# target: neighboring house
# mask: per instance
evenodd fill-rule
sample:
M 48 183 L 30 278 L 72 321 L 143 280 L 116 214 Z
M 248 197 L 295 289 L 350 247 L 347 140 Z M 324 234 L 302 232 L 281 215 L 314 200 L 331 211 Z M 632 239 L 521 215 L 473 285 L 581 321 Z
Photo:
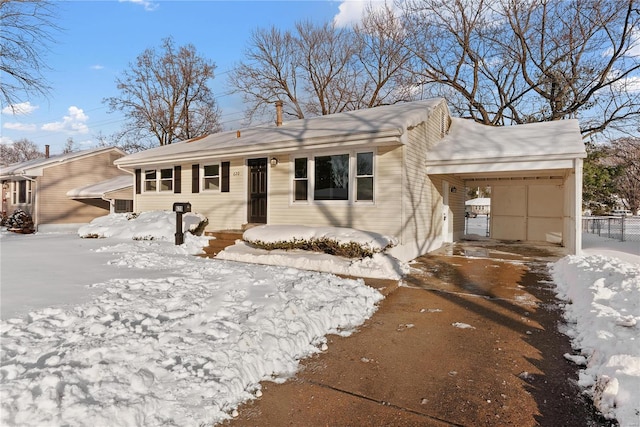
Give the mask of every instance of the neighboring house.
M 97 183 L 70 190 L 65 194 L 72 199 L 82 201 L 94 200 L 95 201 L 102 200 L 109 203 L 109 209 L 110 213 L 124 213 L 133 211 L 133 182 L 130 174 L 122 175 Z
M 0 168 L 0 179 L 2 183 L 2 215 L 10 215 L 18 208 L 27 212 L 32 216 L 37 230 L 74 228 L 95 218 L 109 213 L 109 202 L 101 199 L 92 199 L 72 200 L 67 195 L 68 191 L 78 187 L 96 183 L 125 174 L 114 166 L 113 162 L 126 154 L 122 150 L 112 147 L 108 147 L 80 151 L 36 159 L 14 164 Z
M 432 99 L 305 119 L 214 134 L 129 155 L 116 161 L 116 166 L 134 174 L 134 211 L 171 209 L 173 202 L 191 202 L 192 210 L 208 216 L 208 230 L 240 229 L 247 224 L 303 224 L 313 226 L 342 226 L 395 236 L 400 244 L 392 251 L 399 259 L 408 260 L 461 238 L 464 232 L 464 188 L 467 181 L 476 186 L 476 180 L 488 180 L 486 185 L 492 185 L 492 198 L 499 214 L 491 230 L 502 229 L 497 235 L 503 239 L 556 241 L 557 237 L 573 253 L 579 246 L 580 185 L 584 150 L 576 120 L 510 127 L 507 131 L 451 117 L 444 99 Z M 508 210 L 513 197 L 526 206 L 544 195 L 545 206 L 553 204 L 534 234 L 521 234 L 513 217 L 532 219 L 539 211 L 525 212 Z M 537 191 L 548 187 L 555 189 L 551 198 Z M 493 182 L 505 187 L 493 194 Z
M 490 212 L 490 208 L 491 198 L 475 198 L 465 201 L 466 211 L 481 215 L 488 215 Z

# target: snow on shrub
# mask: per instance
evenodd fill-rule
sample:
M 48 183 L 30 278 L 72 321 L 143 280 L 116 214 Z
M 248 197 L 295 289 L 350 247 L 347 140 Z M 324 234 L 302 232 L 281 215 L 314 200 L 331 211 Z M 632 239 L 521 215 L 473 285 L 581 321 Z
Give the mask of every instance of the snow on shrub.
M 383 252 L 397 243 L 395 239 L 376 233 L 346 228 L 330 227 L 311 227 L 299 225 L 265 225 L 248 229 L 243 235 L 243 239 L 252 246 L 267 250 L 291 250 L 296 249 L 323 253 L 351 258 L 371 258 L 374 254 Z
M 105 237 L 139 240 L 171 240 L 175 239 L 176 221 L 176 213 L 171 211 L 152 211 L 139 213 L 115 213 L 96 218 L 88 224 L 79 228 L 78 233 L 80 237 L 87 238 L 107 238 Z M 182 216 L 184 231 L 194 234 L 200 234 L 207 222 L 207 218 L 200 214 L 194 213 L 187 213 Z

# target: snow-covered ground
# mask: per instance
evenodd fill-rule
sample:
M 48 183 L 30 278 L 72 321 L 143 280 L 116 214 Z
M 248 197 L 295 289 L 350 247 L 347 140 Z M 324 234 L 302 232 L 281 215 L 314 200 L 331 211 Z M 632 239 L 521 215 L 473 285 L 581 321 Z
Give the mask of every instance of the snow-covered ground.
M 81 239 L 69 234 L 0 235 L 2 335 L 0 378 L 0 425 L 195 425 L 218 422 L 230 416 L 241 402 L 259 395 L 261 380 L 281 381 L 294 374 L 300 359 L 324 349 L 328 333 L 349 333 L 373 314 L 382 296 L 359 280 L 340 279 L 334 275 L 290 268 L 192 257 L 206 244 L 206 239 L 187 235 L 185 245 L 173 246 L 174 225 L 170 216 L 149 218 L 132 228 L 130 222 L 105 218 L 92 225 L 88 234 L 109 234 L 108 239 Z M 572 338 L 577 353 L 565 357 L 583 365 L 579 383 L 590 393 L 601 411 L 627 427 L 640 424 L 640 247 L 583 234 L 585 251 L 582 256 L 565 258 L 551 266 L 560 297 L 566 301 L 567 334 Z M 329 257 L 318 263 L 329 271 L 332 265 L 340 272 L 353 263 Z M 309 260 L 318 256 L 295 253 L 289 262 L 313 268 Z M 269 239 L 269 230 L 256 230 L 255 240 Z M 286 264 L 287 252 L 265 263 Z M 402 271 L 402 265 L 379 267 L 380 271 Z M 300 233 L 300 229 L 279 230 L 277 236 Z M 255 251 L 234 248 L 255 261 Z M 337 238 L 347 238 L 344 229 Z M 372 244 L 378 237 L 364 239 Z M 359 274 L 356 268 L 345 274 Z M 130 240 L 134 237 L 154 240 Z
M 0 378 L 0 425 L 41 426 L 198 425 L 215 423 L 232 416 L 239 403 L 260 395 L 260 380 L 282 381 L 294 374 L 301 359 L 326 348 L 326 334 L 349 334 L 373 314 L 382 295 L 359 280 L 344 279 L 328 274 L 275 266 L 266 266 L 200 258 L 189 255 L 200 251 L 207 239 L 188 237 L 184 245 L 176 246 L 149 229 L 164 219 L 148 222 L 136 235 L 155 236 L 153 240 L 124 240 L 114 231 L 111 239 L 82 239 L 66 235 L 1 235 L 3 315 Z M 66 280 L 68 302 L 61 298 L 46 302 Z M 48 260 L 43 266 L 31 253 L 35 248 Z M 28 283 L 29 293 L 15 291 Z M 40 302 L 32 302 L 33 295 L 42 295 Z M 11 315 L 5 317 L 5 307 Z
M 616 418 L 622 427 L 640 426 L 640 244 L 636 242 L 621 242 L 583 233 L 583 255 L 566 257 L 550 266 L 559 298 L 565 301 L 564 314 L 567 324 L 564 331 L 571 339 L 576 353 L 564 356 L 581 366 L 579 383 L 592 397 L 597 408 L 608 418 Z

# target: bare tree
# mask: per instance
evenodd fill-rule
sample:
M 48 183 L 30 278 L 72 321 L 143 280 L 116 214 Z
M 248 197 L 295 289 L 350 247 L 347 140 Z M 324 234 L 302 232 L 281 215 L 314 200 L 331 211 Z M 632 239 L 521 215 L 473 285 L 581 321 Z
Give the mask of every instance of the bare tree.
M 0 0 L 0 103 L 11 106 L 24 100 L 27 95 L 47 95 L 50 89 L 42 73 L 47 68 L 44 56 L 53 40 L 52 34 L 58 30 L 55 20 L 55 8 L 53 3 L 46 0 Z
M 297 48 L 300 59 L 300 67 L 304 72 L 307 93 L 311 95 L 306 103 L 306 109 L 312 115 L 325 115 L 346 110 L 351 98 L 351 92 L 354 88 L 350 86 L 354 81 L 356 71 L 351 66 L 355 54 L 353 34 L 345 29 L 338 28 L 332 23 L 325 23 L 321 25 L 316 25 L 307 20 L 296 24 L 297 36 Z
M 5 166 L 11 164 L 44 157 L 44 153 L 41 152 L 36 144 L 25 138 L 13 142 L 12 144 L 0 144 L 0 165 Z
M 322 115 L 370 107 L 407 98 L 403 77 L 409 56 L 402 44 L 402 31 L 399 21 L 388 7 L 381 11 L 370 8 L 365 12 L 362 23 L 355 28 L 341 28 L 332 23 L 315 24 L 308 21 L 298 22 L 294 31 L 283 31 L 273 28 L 269 30 L 259 29 L 254 32 L 243 61 L 230 73 L 229 84 L 243 96 L 248 106 L 247 116 L 250 120 L 258 113 L 262 113 L 277 100 L 283 101 L 285 114 L 290 117 L 303 118 L 307 116 Z
M 123 77 L 116 80 L 120 96 L 105 99 L 112 111 L 122 111 L 128 119 L 127 123 L 118 139 L 141 141 L 152 139 L 163 145 L 204 135 L 217 132 L 221 129 L 219 123 L 220 113 L 212 92 L 207 85 L 208 81 L 214 77 L 214 63 L 199 56 L 193 44 L 176 48 L 171 37 L 163 40 L 161 53 L 152 48 L 145 50 L 137 59 L 136 63 L 123 73 Z
M 354 104 L 351 109 L 369 108 L 384 104 L 410 99 L 414 91 L 409 68 L 411 53 L 405 47 L 406 34 L 399 19 L 391 8 L 386 4 L 381 9 L 375 9 L 370 2 L 363 15 L 362 22 L 354 27 L 356 44 L 355 54 L 363 76 L 361 84 L 357 85 L 359 92 L 354 94 L 353 99 Z
M 403 4 L 408 45 L 415 57 L 416 80 L 425 81 L 429 93 L 446 97 L 457 114 L 490 125 L 500 125 L 554 120 L 576 117 L 580 119 L 584 137 L 610 128 L 624 128 L 640 115 L 640 89 L 630 86 L 640 70 L 639 56 L 633 52 L 638 48 L 637 30 L 640 18 L 637 0 L 566 0 L 562 1 L 540 0 L 527 1 L 489 0 L 411 0 Z
M 284 32 L 274 27 L 270 29 L 257 29 L 252 34 L 249 46 L 244 53 L 246 60 L 235 67 L 229 76 L 229 83 L 238 92 L 242 93 L 244 100 L 249 107 L 246 113 L 248 120 L 267 111 L 272 114 L 273 104 L 276 100 L 283 100 L 285 114 L 300 119 L 305 117 L 299 97 L 299 82 L 298 57 L 293 35 L 289 32 Z
M 640 208 L 640 138 L 625 137 L 614 140 L 611 145 L 610 149 L 614 164 L 620 169 L 615 181 L 617 193 L 627 209 L 631 210 L 635 214 Z

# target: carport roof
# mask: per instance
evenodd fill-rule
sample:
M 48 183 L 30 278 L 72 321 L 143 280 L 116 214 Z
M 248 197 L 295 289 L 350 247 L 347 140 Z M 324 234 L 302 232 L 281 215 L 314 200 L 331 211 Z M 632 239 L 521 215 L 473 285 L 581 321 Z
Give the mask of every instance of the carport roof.
M 426 162 L 428 174 L 443 174 L 521 171 L 569 169 L 574 167 L 573 159 L 586 157 L 586 151 L 581 137 L 578 121 L 574 119 L 498 127 L 483 125 L 467 119 L 453 118 L 448 135 L 429 151 Z

